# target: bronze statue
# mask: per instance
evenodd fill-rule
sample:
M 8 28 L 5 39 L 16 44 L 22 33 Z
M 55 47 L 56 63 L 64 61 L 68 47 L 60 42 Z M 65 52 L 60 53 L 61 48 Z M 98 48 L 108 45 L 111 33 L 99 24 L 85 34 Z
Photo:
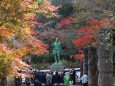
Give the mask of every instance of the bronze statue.
M 59 63 L 60 59 L 60 54 L 62 50 L 61 44 L 58 38 L 56 38 L 54 43 L 52 44 L 53 48 L 53 53 L 55 57 L 55 63 Z

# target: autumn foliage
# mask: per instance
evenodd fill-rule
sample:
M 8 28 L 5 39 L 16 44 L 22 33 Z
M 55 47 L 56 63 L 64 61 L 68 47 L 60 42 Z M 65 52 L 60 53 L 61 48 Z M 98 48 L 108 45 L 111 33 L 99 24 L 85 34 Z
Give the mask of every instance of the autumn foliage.
M 74 57 L 80 60 L 81 62 L 84 56 L 84 53 L 82 49 L 81 51 L 80 49 L 79 54 L 74 55 Z
M 38 3 L 39 7 L 38 5 L 38 9 L 39 11 L 37 12 L 43 16 L 48 17 L 58 17 L 58 15 L 56 11 L 59 7 L 62 7 L 60 6 L 53 6 L 50 1 L 46 0 L 40 0 L 43 1 L 39 4 L 40 1 Z
M 0 6 L 1 4 L 2 8 L 0 11 L 0 15 L 4 16 L 2 17 L 0 17 L 1 21 L 0 22 L 0 78 L 12 75 L 15 76 L 21 76 L 21 74 L 17 71 L 24 70 L 28 72 L 31 70 L 29 70 L 30 66 L 24 62 L 22 62 L 22 56 L 28 57 L 27 55 L 30 53 L 37 54 L 41 54 L 48 51 L 46 49 L 48 46 L 44 44 L 39 40 L 31 35 L 32 34 L 31 31 L 33 29 L 30 27 L 34 25 L 38 22 L 34 21 L 35 19 L 35 14 L 36 10 L 33 11 L 33 9 L 35 9 L 39 6 L 32 0 L 23 1 L 21 0 L 4 0 L 6 1 L 1 1 Z M 11 3 L 12 2 L 14 3 Z M 9 8 L 11 9 L 8 9 Z
M 66 18 L 62 18 L 58 19 L 61 21 L 57 23 L 57 26 L 59 26 L 63 28 L 64 27 L 68 28 L 66 27 L 70 26 L 68 27 L 72 26 L 72 22 L 73 16 L 70 16 Z
M 82 26 L 77 32 L 78 36 L 77 41 L 76 39 L 74 43 L 76 47 L 78 50 L 79 50 L 88 45 L 97 45 L 98 43 L 98 33 L 99 29 L 104 28 L 111 28 L 115 27 L 115 24 L 111 21 L 113 21 L 114 17 L 110 18 L 105 18 L 100 20 L 94 19 L 90 20 L 86 22 L 87 25 L 86 26 Z M 81 60 L 82 58 L 82 56 L 78 54 L 79 55 L 74 56 Z

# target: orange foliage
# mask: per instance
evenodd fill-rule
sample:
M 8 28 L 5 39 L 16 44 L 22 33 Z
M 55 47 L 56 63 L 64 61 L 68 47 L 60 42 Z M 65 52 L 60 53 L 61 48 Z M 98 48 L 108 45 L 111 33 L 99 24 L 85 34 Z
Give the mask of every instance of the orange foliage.
M 78 55 L 74 55 L 74 57 L 80 60 L 81 62 L 84 56 L 84 54 L 76 54 Z
M 11 37 L 15 35 L 9 30 L 7 30 L 9 29 L 3 26 L 0 26 L 0 36 L 7 38 L 11 38 Z
M 47 7 L 48 10 L 53 11 L 57 10 L 60 6 L 55 6 L 51 5 L 51 2 L 47 1 L 45 1 L 42 5 Z
M 29 65 L 22 61 L 22 56 L 24 56 L 28 54 L 29 53 L 37 54 L 41 54 L 45 52 L 47 52 L 47 50 L 46 50 L 48 46 L 44 44 L 39 40 L 31 35 L 33 33 L 31 33 L 32 31 L 31 26 L 36 25 L 34 24 L 39 24 L 34 21 L 35 17 L 35 14 L 31 13 L 27 14 L 25 13 L 24 17 L 25 21 L 24 21 L 15 27 L 7 27 L 7 24 L 5 27 L 5 23 L 3 26 L 0 26 L 0 56 L 0 78 L 4 76 L 10 76 L 8 75 L 13 76 L 11 75 L 15 76 L 19 76 L 23 75 L 17 72 L 17 71 L 21 70 L 25 70 L 26 72 L 30 72 L 30 65 Z M 31 4 L 32 6 L 35 2 L 32 0 L 26 0 L 28 1 L 24 1 L 21 3 L 22 7 L 22 8 L 26 10 L 29 5 L 29 8 L 31 8 Z M 21 26 L 23 27 L 19 28 L 17 27 Z M 5 40 L 1 40 L 2 37 Z M 37 6 L 38 5 L 35 5 L 35 9 Z M 14 39 L 12 38 L 16 37 L 16 39 Z M 24 76 L 28 76 L 30 75 L 26 75 Z M 4 70 L 3 72 L 1 71 Z
M 50 1 L 46 0 L 44 1 L 43 2 L 43 3 L 39 5 L 38 4 L 38 8 L 39 12 L 37 13 L 39 13 L 43 16 L 48 17 L 52 17 L 52 16 L 54 17 L 58 17 L 58 15 L 55 11 L 61 6 L 53 6 Z
M 74 55 L 74 58 L 76 58 L 80 60 L 81 62 L 83 60 L 84 54 L 83 50 L 79 50 L 79 54 Z

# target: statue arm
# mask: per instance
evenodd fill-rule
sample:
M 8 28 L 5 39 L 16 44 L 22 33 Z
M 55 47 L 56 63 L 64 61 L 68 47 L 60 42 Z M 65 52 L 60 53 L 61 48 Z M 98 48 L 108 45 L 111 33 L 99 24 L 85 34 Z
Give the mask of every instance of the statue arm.
M 62 44 L 60 42 L 60 49 L 62 52 Z

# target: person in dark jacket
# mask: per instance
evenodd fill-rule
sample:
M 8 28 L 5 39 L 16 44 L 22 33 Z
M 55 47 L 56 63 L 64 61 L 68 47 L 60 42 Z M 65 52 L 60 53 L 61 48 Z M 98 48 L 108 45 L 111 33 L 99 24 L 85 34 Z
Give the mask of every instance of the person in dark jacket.
M 43 73 L 39 72 L 38 80 L 41 82 L 42 82 L 42 74 Z
M 26 85 L 29 86 L 30 86 L 31 83 L 31 79 L 30 78 L 26 78 Z
M 73 76 L 73 85 L 76 85 L 76 72 L 73 68 L 72 78 Z
M 46 80 L 46 74 L 42 72 L 41 75 L 41 80 L 42 86 L 45 86 Z
M 21 77 L 15 77 L 14 82 L 15 80 L 15 86 L 21 86 L 22 82 L 21 84 L 22 80 Z
M 62 72 L 58 75 L 60 75 L 60 80 L 59 78 L 60 82 L 59 80 L 59 85 L 62 86 L 64 85 L 64 73 Z
M 37 79 L 36 79 L 34 83 L 34 86 L 42 86 L 41 82 Z
M 52 80 L 54 81 L 52 81 L 55 86 L 59 86 L 60 80 L 60 75 L 58 73 L 57 71 L 55 75 L 54 75 Z
M 38 79 L 40 82 L 40 76 L 41 78 L 40 72 L 37 71 L 35 75 L 35 79 Z

